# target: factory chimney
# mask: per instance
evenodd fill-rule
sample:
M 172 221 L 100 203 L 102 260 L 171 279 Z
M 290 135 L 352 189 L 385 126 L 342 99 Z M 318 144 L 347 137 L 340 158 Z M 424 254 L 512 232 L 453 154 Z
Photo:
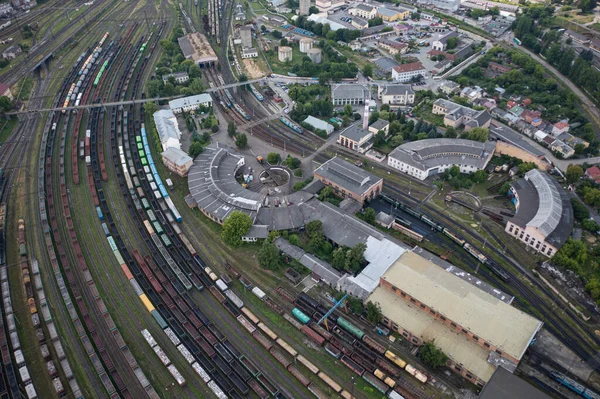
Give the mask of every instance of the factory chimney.
M 367 90 L 368 94 L 368 95 L 365 96 L 365 105 L 363 117 L 363 124 L 362 128 L 365 130 L 368 130 L 370 111 L 370 90 Z

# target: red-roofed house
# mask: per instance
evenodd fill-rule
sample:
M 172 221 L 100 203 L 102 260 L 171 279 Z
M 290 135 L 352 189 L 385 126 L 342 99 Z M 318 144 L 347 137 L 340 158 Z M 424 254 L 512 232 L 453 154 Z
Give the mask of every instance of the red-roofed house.
M 521 118 L 525 120 L 528 123 L 532 123 L 533 120 L 541 118 L 541 112 L 536 110 L 534 111 L 530 110 L 526 110 L 521 114 Z
M 600 168 L 597 167 L 599 166 L 593 166 L 585 170 L 585 172 L 584 177 L 590 179 L 594 180 L 595 182 L 599 182 L 600 180 Z
M 555 137 L 563 133 L 565 133 L 569 131 L 569 125 L 568 123 L 563 121 L 559 121 L 553 125 L 552 133 Z
M 395 81 L 405 82 L 410 80 L 414 77 L 421 75 L 421 76 L 426 77 L 427 71 L 419 60 L 411 63 L 401 64 L 397 66 L 392 69 L 392 79 Z
M 511 100 L 507 102 L 506 108 L 509 110 L 511 110 L 514 106 L 518 105 L 516 101 Z
M 528 107 L 530 104 L 531 106 L 532 100 L 529 98 L 527 98 L 523 100 L 521 104 L 524 107 Z
M 0 83 L 0 96 L 5 96 L 12 100 L 14 99 L 12 94 L 10 90 L 10 87 L 2 83 Z

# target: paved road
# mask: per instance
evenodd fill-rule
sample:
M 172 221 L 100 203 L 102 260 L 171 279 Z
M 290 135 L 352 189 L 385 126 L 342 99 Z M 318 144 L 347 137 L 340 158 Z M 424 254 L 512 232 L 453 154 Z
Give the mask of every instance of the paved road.
M 538 55 L 530 51 L 521 45 L 519 49 L 531 57 L 537 62 L 553 73 L 560 81 L 577 95 L 586 111 L 589 114 L 595 125 L 600 125 L 600 111 L 597 106 L 593 103 L 587 95 L 566 77 L 555 68 Z M 512 34 L 502 39 L 503 40 L 509 43 L 512 41 Z

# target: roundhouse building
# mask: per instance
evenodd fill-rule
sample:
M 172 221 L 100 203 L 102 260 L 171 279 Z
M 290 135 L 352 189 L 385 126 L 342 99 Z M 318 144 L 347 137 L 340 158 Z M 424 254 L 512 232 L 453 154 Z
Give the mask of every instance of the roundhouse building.
M 491 142 L 482 142 L 460 139 L 445 139 L 427 139 L 403 144 L 390 153 L 388 157 L 388 165 L 418 179 L 423 180 L 430 176 L 441 173 L 454 166 L 459 166 L 461 173 L 471 173 L 485 168 L 492 157 L 495 150 L 495 144 Z
M 516 208 L 516 215 L 506 224 L 505 231 L 539 253 L 551 258 L 566 241 L 572 232 L 574 220 L 573 211 L 569 198 L 558 182 L 545 172 L 534 169 L 525 174 L 524 178 L 511 183 L 511 188 L 509 193 Z

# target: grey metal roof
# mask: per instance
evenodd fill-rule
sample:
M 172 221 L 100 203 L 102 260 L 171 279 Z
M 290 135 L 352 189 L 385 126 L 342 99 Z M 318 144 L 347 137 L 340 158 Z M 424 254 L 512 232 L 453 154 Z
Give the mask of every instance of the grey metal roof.
M 316 169 L 314 173 L 336 183 L 336 184 L 350 192 L 362 195 L 370 189 L 374 185 L 383 179 L 368 172 L 367 171 L 337 157 L 334 157 L 326 162 Z
M 494 138 L 498 140 L 506 142 L 524 150 L 537 157 L 541 157 L 545 154 L 535 146 L 532 145 L 523 139 L 522 135 L 511 129 L 507 127 L 501 126 L 495 126 L 491 125 L 490 128 L 490 138 Z
M 163 109 L 165 110 L 160 110 L 154 113 L 153 117 L 160 139 L 163 144 L 169 140 L 169 138 L 173 138 L 179 142 L 181 132 L 179 131 L 175 115 L 170 109 Z
M 511 183 L 519 198 L 519 207 L 511 221 L 521 227 L 531 226 L 540 230 L 546 237 L 546 241 L 555 246 L 560 247 L 568 238 L 571 233 L 574 221 L 572 208 L 569 198 L 558 182 L 545 172 L 534 169 L 525 174 L 524 179 Z
M 403 144 L 390 153 L 388 157 L 396 159 L 409 165 L 424 171 L 439 166 L 451 164 L 458 165 L 468 165 L 473 166 L 479 169 L 484 169 L 495 150 L 495 144 L 489 141 L 484 143 L 475 141 L 460 139 L 449 139 L 442 138 L 438 139 L 426 139 Z
M 359 142 L 366 136 L 372 133 L 367 130 L 362 128 L 362 125 L 359 124 L 355 124 L 349 127 L 341 133 L 340 134 L 341 137 L 345 137 L 349 139 L 354 141 Z
M 269 230 L 268 231 L 268 226 L 260 225 L 253 225 L 245 236 L 245 237 L 252 238 L 264 239 L 268 238 Z
M 379 119 L 369 126 L 370 127 L 371 127 L 378 130 L 378 131 L 383 129 L 387 126 L 389 126 L 389 122 L 383 119 Z
M 375 7 L 365 4 L 360 4 L 356 6 L 357 9 L 368 12 L 374 11 L 373 10 Z
M 317 129 L 320 129 L 325 131 L 328 133 L 334 130 L 334 126 L 326 122 L 314 117 L 309 115 L 303 122 L 307 123 Z
M 380 8 L 377 10 L 377 14 L 379 14 L 383 16 L 392 17 L 398 14 L 401 11 L 395 10 L 393 10 L 385 8 Z
M 392 71 L 390 70 L 399 64 L 394 60 L 390 58 L 386 57 L 378 58 L 375 62 L 376 66 L 382 70 L 387 72 Z
M 188 154 L 181 150 L 173 147 L 170 147 L 160 155 L 165 158 L 166 158 L 178 166 L 183 166 L 193 160 Z
M 364 99 L 365 93 L 365 87 L 361 85 L 357 84 L 341 84 L 333 86 L 332 91 L 332 98 L 335 99 L 356 99 L 354 98 Z
M 412 85 L 386 85 L 383 92 L 383 95 L 404 95 L 406 94 L 410 95 L 414 94 L 414 92 L 411 86 Z
M 317 258 L 298 247 L 291 244 L 286 240 L 280 237 L 274 241 L 275 246 L 281 251 L 297 260 L 303 265 L 319 276 L 325 281 L 335 287 L 342 276 L 342 274 L 334 269 L 330 264 Z
M 198 105 L 204 103 L 212 103 L 212 97 L 208 93 L 203 93 L 197 95 L 179 98 L 169 101 L 169 107 L 172 109 L 183 108 L 181 107 L 192 105 Z
M 452 31 L 450 32 L 444 36 L 439 38 L 438 41 L 444 44 L 446 44 L 448 39 L 452 37 L 459 37 L 458 32 L 454 31 Z
M 188 37 L 187 36 L 183 36 L 183 37 L 178 38 L 178 43 L 182 51 L 185 58 L 187 59 L 191 58 L 195 51 Z
M 550 397 L 527 382 L 509 372 L 502 367 L 498 367 L 479 395 L 479 399 L 503 399 L 507 398 L 516 399 L 550 399 Z

